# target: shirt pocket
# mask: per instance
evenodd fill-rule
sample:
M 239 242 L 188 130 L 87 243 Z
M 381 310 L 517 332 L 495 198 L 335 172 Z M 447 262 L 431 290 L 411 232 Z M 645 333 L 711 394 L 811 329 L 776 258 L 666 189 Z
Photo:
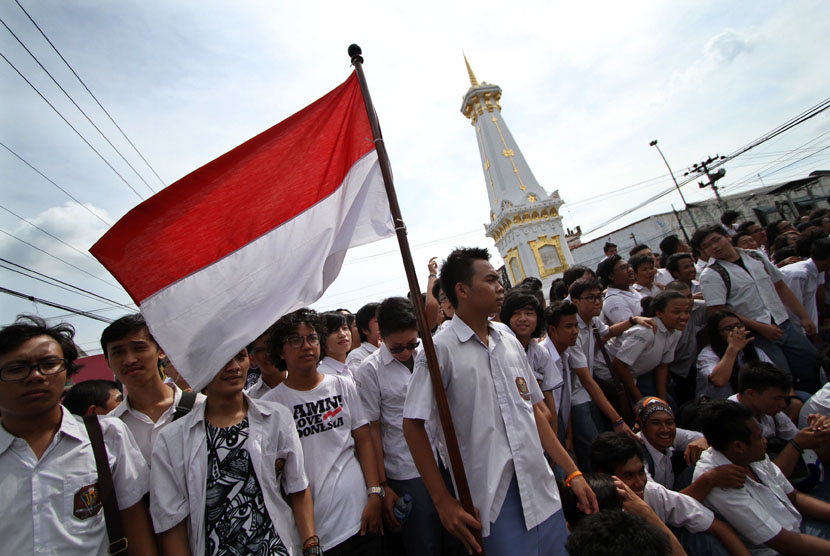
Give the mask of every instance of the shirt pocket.
M 67 531 L 75 535 L 86 533 L 97 534 L 104 526 L 104 513 L 97 473 L 88 473 L 64 478 L 63 491 L 64 512 L 63 517 L 63 525 Z
M 533 404 L 531 394 L 531 384 L 527 381 L 536 379 L 528 379 L 524 374 L 520 368 L 512 368 L 508 374 L 508 381 L 507 388 L 509 392 L 509 397 L 515 406 L 522 410 L 532 412 L 533 410 Z

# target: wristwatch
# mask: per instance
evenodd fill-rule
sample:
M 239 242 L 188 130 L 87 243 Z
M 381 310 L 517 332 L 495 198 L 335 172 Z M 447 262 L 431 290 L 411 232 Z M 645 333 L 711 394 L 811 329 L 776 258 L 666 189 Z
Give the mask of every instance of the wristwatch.
M 307 547 L 303 550 L 303 556 L 323 556 L 322 548 L 318 545 L 315 545 Z
M 369 487 L 367 490 L 367 495 L 377 494 L 382 500 L 385 496 L 385 490 L 383 486 L 377 486 L 375 487 Z

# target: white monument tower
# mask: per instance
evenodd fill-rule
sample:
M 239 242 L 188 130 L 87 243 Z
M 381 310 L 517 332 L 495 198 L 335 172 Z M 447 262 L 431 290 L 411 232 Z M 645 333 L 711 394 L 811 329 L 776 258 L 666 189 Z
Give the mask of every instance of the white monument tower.
M 558 209 L 563 203 L 557 191 L 549 195 L 537 182 L 501 115 L 501 92 L 500 86 L 478 82 L 465 56 L 471 86 L 464 96 L 461 110 L 475 128 L 491 210 L 489 223 L 485 225 L 486 235 L 493 238 L 504 261 L 512 284 L 516 285 L 526 277 L 534 276 L 542 280 L 545 294 L 553 280 L 574 264 L 566 239 Z

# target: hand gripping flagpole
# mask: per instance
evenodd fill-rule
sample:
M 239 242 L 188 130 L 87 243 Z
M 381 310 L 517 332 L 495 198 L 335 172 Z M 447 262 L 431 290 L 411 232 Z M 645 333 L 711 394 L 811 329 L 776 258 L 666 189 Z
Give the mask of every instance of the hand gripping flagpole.
M 363 71 L 362 65 L 363 61 L 361 48 L 353 43 L 347 50 L 356 71 L 369 118 L 380 166 L 411 295 L 419 297 L 412 300 L 422 343 L 427 361 L 445 441 L 461 507 L 472 516 L 476 515 L 464 469 L 445 390 L 443 384 L 435 351 L 427 321 L 424 304 L 420 303 L 420 289 L 403 220 L 394 187 L 390 163 Z M 472 529 L 473 534 L 480 546 L 482 546 L 480 531 Z

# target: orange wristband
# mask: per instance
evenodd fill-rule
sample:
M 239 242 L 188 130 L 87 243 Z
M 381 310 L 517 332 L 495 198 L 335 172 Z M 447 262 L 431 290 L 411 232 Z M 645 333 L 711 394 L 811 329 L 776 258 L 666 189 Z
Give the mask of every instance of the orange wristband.
M 572 486 L 571 485 L 572 480 L 578 477 L 583 476 L 583 474 L 580 470 L 576 470 L 567 476 L 565 480 L 565 485 L 568 487 Z

